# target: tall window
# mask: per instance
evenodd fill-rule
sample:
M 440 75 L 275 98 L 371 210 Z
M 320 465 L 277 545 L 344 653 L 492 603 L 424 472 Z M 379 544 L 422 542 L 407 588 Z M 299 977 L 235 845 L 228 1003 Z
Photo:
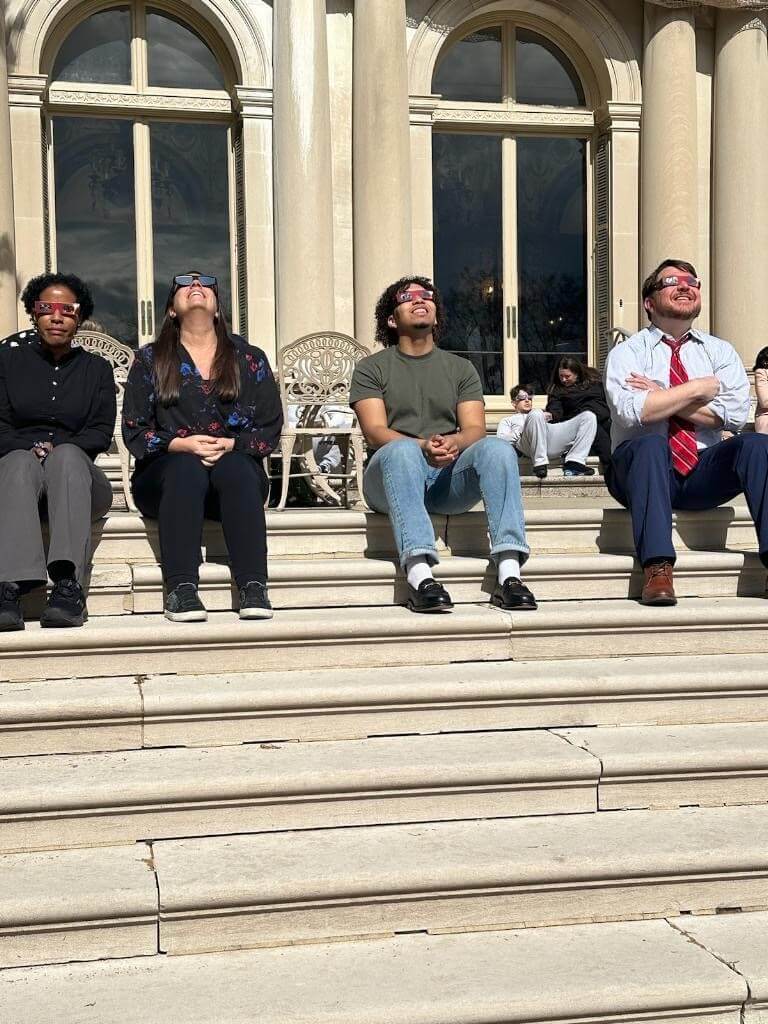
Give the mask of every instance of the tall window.
M 447 46 L 435 70 L 432 90 L 441 96 L 433 139 L 434 248 L 436 280 L 446 299 L 449 322 L 441 344 L 470 359 L 477 368 L 487 395 L 504 395 L 516 381 L 543 392 L 559 357 L 568 354 L 586 360 L 589 352 L 587 178 L 594 121 L 580 76 L 570 59 L 553 41 L 509 18 L 498 24 L 484 25 Z
M 230 239 L 231 151 L 231 103 L 227 89 L 232 74 L 204 37 L 202 26 L 184 24 L 162 9 L 141 1 L 96 12 L 71 30 L 51 58 L 48 122 L 52 254 L 58 269 L 77 273 L 91 284 L 96 302 L 95 319 L 112 335 L 134 346 L 152 339 L 163 314 L 172 275 L 193 269 L 218 276 L 223 307 L 229 315 L 232 305 L 232 248 Z

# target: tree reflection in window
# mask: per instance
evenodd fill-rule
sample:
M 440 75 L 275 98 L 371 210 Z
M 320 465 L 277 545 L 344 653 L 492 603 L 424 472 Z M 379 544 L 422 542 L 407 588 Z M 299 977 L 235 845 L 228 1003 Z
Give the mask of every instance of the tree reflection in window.
M 205 42 L 195 33 L 175 19 L 162 12 L 147 10 L 147 38 L 149 73 L 149 85 L 158 87 L 198 89 L 223 89 L 225 84 L 221 69 L 216 58 Z
M 126 7 L 98 12 L 85 19 L 66 39 L 59 50 L 52 71 L 52 80 L 57 81 L 130 85 L 131 81 L 131 11 Z
M 475 31 L 450 47 L 435 72 L 432 89 L 446 100 L 489 102 L 499 102 L 502 98 L 502 35 L 500 26 Z

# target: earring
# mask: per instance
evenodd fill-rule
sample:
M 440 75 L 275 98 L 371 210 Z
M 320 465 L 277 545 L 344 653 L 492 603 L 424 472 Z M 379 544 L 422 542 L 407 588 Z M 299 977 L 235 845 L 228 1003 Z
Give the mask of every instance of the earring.
M 215 314 L 214 312 L 213 321 L 216 325 L 219 321 L 219 314 L 217 311 Z

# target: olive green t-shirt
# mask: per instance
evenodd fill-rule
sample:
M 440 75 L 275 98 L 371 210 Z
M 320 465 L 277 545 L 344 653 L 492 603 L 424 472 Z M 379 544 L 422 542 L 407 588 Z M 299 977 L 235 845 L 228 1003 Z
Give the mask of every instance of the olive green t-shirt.
M 435 434 L 452 434 L 458 430 L 457 407 L 460 402 L 474 400 L 483 401 L 483 391 L 477 371 L 467 359 L 436 347 L 424 356 L 408 356 L 394 344 L 363 359 L 355 367 L 350 392 L 350 405 L 367 398 L 381 398 L 385 403 L 388 427 L 409 437 L 427 438 Z

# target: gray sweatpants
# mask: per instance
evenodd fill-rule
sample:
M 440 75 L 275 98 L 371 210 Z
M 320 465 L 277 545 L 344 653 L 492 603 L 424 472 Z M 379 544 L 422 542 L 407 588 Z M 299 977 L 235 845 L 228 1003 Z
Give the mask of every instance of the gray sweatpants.
M 542 410 L 533 410 L 527 414 L 523 431 L 515 446 L 521 453 L 531 458 L 534 466 L 547 465 L 550 458 L 564 456 L 565 460 L 585 464 L 596 433 L 597 423 L 594 413 L 587 411 L 578 414 L 572 419 L 558 423 L 551 423 L 546 420 Z
M 91 559 L 91 523 L 100 518 L 109 510 L 112 500 L 111 484 L 101 469 L 96 467 L 82 449 L 72 444 L 64 444 L 54 448 L 42 464 L 32 451 L 14 451 L 0 458 L 0 582 L 47 581 L 47 565 L 64 560 L 73 563 L 76 579 L 82 584 Z M 40 501 L 46 496 L 49 539 L 47 560 L 43 542 Z

